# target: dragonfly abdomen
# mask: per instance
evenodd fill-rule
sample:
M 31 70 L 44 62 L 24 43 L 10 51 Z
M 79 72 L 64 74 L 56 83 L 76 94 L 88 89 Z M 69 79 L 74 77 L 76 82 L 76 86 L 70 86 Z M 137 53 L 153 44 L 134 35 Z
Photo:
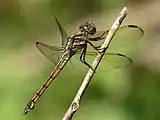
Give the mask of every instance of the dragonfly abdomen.
M 35 105 L 39 99 L 48 87 L 57 76 L 64 67 L 69 60 L 70 58 L 70 56 L 66 55 L 64 55 L 64 57 L 63 55 L 61 59 L 51 74 L 46 81 L 40 88 L 36 94 L 32 99 L 27 105 L 24 111 L 24 114 L 26 114 L 35 107 Z
M 48 87 L 57 76 L 64 67 L 70 58 L 69 59 L 66 55 L 65 57 L 61 57 L 65 59 L 61 59 L 57 66 L 53 71 L 49 77 L 46 81 L 41 87 L 39 91 L 38 91 L 36 96 L 32 99 L 34 102 L 38 102 L 37 101 L 39 98 Z

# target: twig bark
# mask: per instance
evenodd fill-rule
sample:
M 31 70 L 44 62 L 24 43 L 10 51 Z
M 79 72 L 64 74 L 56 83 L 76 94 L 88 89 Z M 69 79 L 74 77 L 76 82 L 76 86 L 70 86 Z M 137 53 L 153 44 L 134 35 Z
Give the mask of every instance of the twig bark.
M 102 58 L 110 44 L 112 39 L 114 36 L 119 27 L 126 16 L 127 14 L 127 9 L 128 8 L 124 7 L 111 27 L 102 46 L 101 47 L 100 53 L 97 54 L 94 61 L 93 60 L 92 67 L 95 71 L 96 70 Z M 62 120 L 71 120 L 74 114 L 78 109 L 80 105 L 80 102 L 84 93 L 88 86 L 95 72 L 91 69 L 89 69 L 88 72 L 85 77 L 75 97 L 67 111 L 64 116 Z

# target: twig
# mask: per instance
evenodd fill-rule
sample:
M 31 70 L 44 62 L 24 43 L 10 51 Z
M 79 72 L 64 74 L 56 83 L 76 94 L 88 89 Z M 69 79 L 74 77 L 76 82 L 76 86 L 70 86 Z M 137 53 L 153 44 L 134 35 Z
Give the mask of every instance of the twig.
M 102 46 L 101 47 L 100 53 L 97 54 L 94 61 L 93 60 L 92 67 L 95 71 L 98 66 L 102 58 L 105 53 L 105 52 L 109 46 L 111 42 L 111 41 L 119 27 L 126 16 L 127 14 L 127 9 L 128 8 L 124 7 L 111 27 Z M 64 116 L 62 120 L 71 120 L 74 114 L 78 109 L 80 105 L 80 102 L 84 93 L 88 86 L 95 72 L 91 69 L 89 69 L 88 72 L 85 77 L 82 84 L 81 85 L 77 93 L 77 94 L 71 104 Z

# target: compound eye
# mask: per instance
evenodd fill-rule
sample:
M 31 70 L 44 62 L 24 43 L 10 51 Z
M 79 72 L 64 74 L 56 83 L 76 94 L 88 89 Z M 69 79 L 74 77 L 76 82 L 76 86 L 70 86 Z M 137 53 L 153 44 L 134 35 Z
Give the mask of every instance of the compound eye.
M 86 31 L 87 27 L 87 22 L 85 21 L 84 23 L 80 25 L 79 30 L 82 32 Z
M 82 32 L 86 32 L 91 35 L 95 34 L 96 30 L 96 28 L 94 24 L 90 22 L 85 21 L 79 28 L 80 31 Z
M 96 31 L 96 28 L 94 24 L 92 23 L 90 23 L 89 28 L 89 33 L 90 35 L 94 35 Z

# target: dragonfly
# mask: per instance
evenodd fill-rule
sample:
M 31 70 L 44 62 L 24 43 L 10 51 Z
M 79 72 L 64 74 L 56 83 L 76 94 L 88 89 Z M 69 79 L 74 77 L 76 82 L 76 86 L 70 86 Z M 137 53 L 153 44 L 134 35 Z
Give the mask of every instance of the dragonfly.
M 85 66 L 92 69 L 93 70 L 91 66 L 87 61 L 87 56 L 93 56 L 99 52 L 100 51 L 100 47 L 99 45 L 95 45 L 93 42 L 103 41 L 106 37 L 109 31 L 110 30 L 96 31 L 95 25 L 91 22 L 86 21 L 79 26 L 79 32 L 76 33 L 68 36 L 68 35 L 56 17 L 55 16 L 55 20 L 58 26 L 62 39 L 62 45 L 60 46 L 54 46 L 50 45 L 40 42 L 36 42 L 36 45 L 39 50 L 43 55 L 54 63 L 55 67 L 54 69 L 48 78 L 40 88 L 38 91 L 26 106 L 24 110 L 24 114 L 26 114 L 34 108 L 38 100 L 51 84 L 52 82 L 58 75 L 63 69 L 69 60 L 74 56 L 79 56 L 79 61 L 85 65 L 83 66 Z M 106 59 L 106 63 L 111 63 L 108 61 L 120 60 L 120 61 L 113 63 L 114 68 L 119 68 L 128 65 L 121 62 L 123 59 L 126 63 L 126 60 L 130 65 L 133 62 L 131 58 L 123 54 L 115 52 L 107 52 L 105 53 L 104 62 Z M 140 38 L 142 37 L 144 32 L 142 28 L 138 26 L 134 25 L 125 25 L 120 27 L 118 31 L 124 30 L 127 29 L 132 29 L 135 31 L 136 35 L 138 34 Z M 86 47 L 91 46 L 91 48 L 95 51 L 88 51 Z M 112 48 L 112 42 L 111 44 L 108 49 Z M 113 45 L 114 47 L 114 42 Z

